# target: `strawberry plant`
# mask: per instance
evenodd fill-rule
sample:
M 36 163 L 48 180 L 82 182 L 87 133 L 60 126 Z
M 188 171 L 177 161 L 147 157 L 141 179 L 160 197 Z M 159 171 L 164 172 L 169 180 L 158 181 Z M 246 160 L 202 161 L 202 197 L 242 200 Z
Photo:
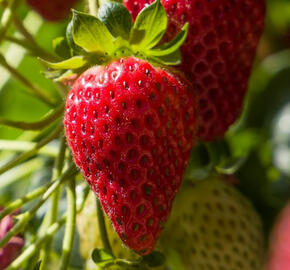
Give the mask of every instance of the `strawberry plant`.
M 289 2 L 282 0 L 127 0 L 121 1 L 99 0 L 52 0 L 34 1 L 0 0 L 0 270 L 75 269 L 242 270 L 290 270 L 288 234 L 289 206 L 279 214 L 290 196 L 289 107 L 289 19 Z

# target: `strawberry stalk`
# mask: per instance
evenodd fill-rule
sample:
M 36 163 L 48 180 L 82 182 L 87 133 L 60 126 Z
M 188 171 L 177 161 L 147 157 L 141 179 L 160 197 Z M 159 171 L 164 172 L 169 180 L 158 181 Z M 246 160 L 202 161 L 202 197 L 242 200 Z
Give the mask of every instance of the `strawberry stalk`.
M 50 111 L 39 121 L 35 122 L 30 122 L 14 121 L 7 119 L 1 118 L 0 116 L 0 125 L 4 125 L 7 126 L 24 130 L 39 130 L 43 129 L 62 116 L 64 110 L 64 106 L 62 103 L 61 105 L 57 107 L 57 108 Z
M 3 12 L 3 14 L 1 18 L 0 38 L 0 42 L 3 40 L 8 29 L 9 28 L 13 18 L 13 14 L 14 14 L 17 7 L 20 2 L 21 1 L 15 0 L 11 0 L 5 8 Z
M 21 163 L 37 153 L 38 153 L 39 149 L 40 149 L 47 144 L 58 137 L 62 130 L 62 126 L 60 126 L 55 130 L 47 137 L 43 139 L 39 142 L 30 150 L 21 154 L 0 168 L 0 174 L 2 174 L 5 172 Z
M 48 184 L 38 188 L 29 193 L 23 197 L 16 200 L 8 204 L 2 212 L 1 210 L 0 216 L 0 220 L 12 213 L 19 208 L 32 201 L 36 199 L 45 193 L 50 187 L 53 183 L 54 182 L 52 182 Z
M 42 225 L 44 225 L 40 230 L 40 232 L 44 231 L 48 225 L 49 226 L 56 222 L 59 205 L 60 194 L 61 192 L 61 188 L 58 188 L 54 194 L 52 195 L 51 202 L 51 207 L 49 211 L 45 217 L 44 218 Z M 54 175 L 53 179 L 61 176 L 62 171 L 63 171 L 65 156 L 66 147 L 65 138 L 61 136 L 61 142 L 60 144 L 58 157 L 56 158 L 55 163 L 53 174 Z M 47 252 L 51 249 L 51 245 L 53 240 L 53 235 L 45 244 L 42 248 L 40 253 L 41 255 L 41 262 L 42 260 L 41 268 L 44 269 L 49 258 L 49 253 Z M 48 219 L 47 223 L 49 224 L 46 226 L 45 219 L 47 218 Z
M 25 77 L 18 71 L 7 62 L 3 55 L 0 55 L 0 65 L 4 67 L 5 69 L 9 71 L 12 76 L 23 84 L 27 87 L 28 91 L 41 101 L 51 107 L 55 107 L 57 104 L 53 97 L 52 99 L 46 92 L 45 92 Z
M 14 13 L 13 18 L 13 22 L 18 31 L 20 32 L 25 39 L 24 42 L 20 40 L 18 40 L 14 38 L 10 38 L 10 41 L 17 43 L 25 48 L 30 52 L 39 57 L 41 57 L 42 54 L 45 58 L 53 60 L 54 59 L 55 61 L 60 60 L 60 58 L 50 53 L 41 47 L 35 39 L 26 28 L 23 24 L 22 22 Z
M 30 150 L 36 146 L 38 144 L 37 143 L 25 141 L 13 141 L 13 142 L 10 140 L 0 140 L 0 149 L 4 151 L 5 150 L 17 152 L 25 152 Z M 39 149 L 38 154 L 41 155 L 54 158 L 57 156 L 57 151 L 56 147 L 47 145 L 46 145 Z M 2 187 L 2 182 L 1 185 Z
M 97 198 L 96 200 L 97 208 L 98 226 L 100 233 L 101 238 L 103 246 L 105 250 L 111 253 L 113 253 L 112 250 L 108 237 L 108 236 L 105 223 L 103 210 L 100 202 Z
M 5 36 L 5 40 L 9 42 L 13 43 L 22 47 L 28 51 L 31 55 L 39 57 L 46 59 L 51 59 L 51 61 L 57 61 L 58 58 L 54 55 L 53 55 L 41 47 L 37 44 L 33 44 L 29 41 L 26 39 L 21 39 L 11 36 Z
M 41 246 L 51 239 L 64 224 L 66 224 L 67 220 L 67 213 L 64 213 L 60 219 L 48 227 L 44 234 L 38 238 L 35 242 L 30 244 L 6 270 L 16 270 L 18 269 L 27 261 L 36 253 Z M 79 202 L 77 206 L 76 212 L 78 213 L 82 211 L 86 199 L 89 191 L 87 187 L 85 187 L 82 193 L 78 198 Z
M 76 203 L 75 182 L 75 178 L 74 175 L 71 179 L 70 177 L 67 187 L 67 221 L 65 225 L 65 232 L 63 242 L 61 261 L 59 270 L 64 270 L 68 268 L 71 255 L 71 253 L 74 237 L 75 228 L 76 214 Z
M 35 215 L 37 211 L 50 197 L 58 188 L 61 185 L 71 177 L 77 173 L 78 172 L 77 168 L 73 165 L 71 165 L 62 176 L 56 179 L 50 187 L 43 195 L 37 204 L 30 210 L 26 212 L 19 216 L 19 218 L 17 222 L 13 227 L 0 241 L 0 248 L 1 248 L 14 236 L 22 231 L 25 227 L 30 219 Z
M 45 234 L 41 237 L 37 239 L 35 243 L 30 244 L 21 254 L 18 258 L 14 260 L 14 262 L 5 270 L 15 270 L 20 268 L 39 248 L 41 246 L 52 237 L 57 233 L 57 232 L 66 222 L 67 217 L 63 216 L 59 221 L 53 224 L 48 228 L 47 229 Z

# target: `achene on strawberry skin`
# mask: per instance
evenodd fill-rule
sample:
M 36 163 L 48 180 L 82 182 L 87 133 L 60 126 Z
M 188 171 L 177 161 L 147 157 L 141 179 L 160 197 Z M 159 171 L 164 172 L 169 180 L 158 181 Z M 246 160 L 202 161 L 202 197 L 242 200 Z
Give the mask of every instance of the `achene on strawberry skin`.
M 189 33 L 186 41 L 181 48 L 182 56 L 182 62 L 180 68 L 195 86 L 199 105 L 199 129 L 197 134 L 199 138 L 205 141 L 210 141 L 222 138 L 228 129 L 239 117 L 248 85 L 248 81 L 255 56 L 258 43 L 264 28 L 265 10 L 265 0 L 161 0 L 169 19 L 169 25 L 167 31 L 167 38 L 171 39 L 187 21 L 189 25 Z M 148 4 L 155 0 L 123 0 L 124 4 L 129 10 L 134 18 Z
M 79 77 L 69 94 L 64 122 L 67 140 L 72 151 L 76 163 L 100 200 L 115 229 L 125 244 L 139 253 L 146 254 L 151 252 L 169 215 L 173 200 L 181 183 L 183 174 L 188 161 L 193 142 L 193 137 L 195 129 L 195 107 L 191 89 L 184 79 L 163 69 L 154 67 L 147 62 L 133 57 L 116 60 L 105 66 L 92 67 Z

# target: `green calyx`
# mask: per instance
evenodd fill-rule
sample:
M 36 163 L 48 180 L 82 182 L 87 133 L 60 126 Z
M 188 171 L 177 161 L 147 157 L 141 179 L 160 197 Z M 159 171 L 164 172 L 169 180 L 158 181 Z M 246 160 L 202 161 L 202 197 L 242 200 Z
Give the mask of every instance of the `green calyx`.
M 139 14 L 134 23 L 128 10 L 122 4 L 115 2 L 108 2 L 101 6 L 98 11 L 98 17 L 73 10 L 73 17 L 67 28 L 66 37 L 57 38 L 53 43 L 56 53 L 65 60 L 55 63 L 44 61 L 48 67 L 58 71 L 53 71 L 46 75 L 57 80 L 61 80 L 64 78 L 73 74 L 79 74 L 88 68 L 94 65 L 102 65 L 120 57 L 133 56 L 147 60 L 158 65 L 178 65 L 181 61 L 180 47 L 186 39 L 188 32 L 188 24 L 186 24 L 173 40 L 165 44 L 159 45 L 167 29 L 168 21 L 166 12 L 159 0 L 157 0 L 153 3 L 145 7 Z

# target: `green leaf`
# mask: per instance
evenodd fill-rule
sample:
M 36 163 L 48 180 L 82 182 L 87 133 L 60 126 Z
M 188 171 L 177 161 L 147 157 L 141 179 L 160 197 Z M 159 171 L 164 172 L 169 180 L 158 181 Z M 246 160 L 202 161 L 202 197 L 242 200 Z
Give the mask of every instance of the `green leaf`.
M 70 57 L 71 56 L 79 54 L 82 54 L 84 52 L 83 49 L 76 44 L 75 43 L 73 39 L 73 33 L 72 35 L 73 29 L 73 21 L 74 20 L 70 21 L 67 27 L 66 32 L 66 36 L 67 42 L 69 46 L 71 49 L 71 53 Z
M 65 58 L 69 58 L 71 55 L 70 51 L 70 47 L 66 38 L 64 37 L 59 37 L 55 39 L 54 39 L 52 43 L 53 44 L 53 48 L 56 54 L 61 57 L 67 59 Z
M 153 251 L 153 252 L 147 255 L 142 257 L 144 262 L 150 267 L 157 267 L 161 266 L 165 263 L 166 259 L 163 253 L 157 251 Z
M 170 66 L 179 65 L 181 62 L 181 54 L 179 49 L 174 52 L 168 55 L 162 56 L 150 56 L 149 54 L 147 58 L 152 60 L 153 61 L 162 65 L 172 65 Z
M 115 259 L 113 255 L 111 253 L 104 249 L 94 249 L 92 253 L 92 259 L 95 263 L 99 264 L 98 263 L 106 262 L 107 261 L 111 261 Z
M 59 76 L 55 78 L 54 79 L 55 83 L 56 82 L 64 83 L 65 81 L 72 80 L 73 77 L 76 76 L 80 75 L 80 73 L 77 73 L 72 70 L 68 70 L 66 71 L 62 74 Z
M 85 66 L 88 62 L 87 58 L 83 56 L 75 56 L 71 58 L 57 63 L 53 63 L 46 61 L 42 60 L 47 66 L 53 69 L 77 69 Z
M 146 53 L 154 56 L 161 56 L 168 55 L 174 52 L 180 48 L 186 39 L 188 34 L 188 23 L 186 23 L 182 29 L 176 36 L 173 40 L 165 44 L 160 46 L 155 49 L 150 50 Z
M 166 12 L 164 8 L 160 2 L 160 0 L 156 0 L 154 3 L 144 8 L 139 14 L 131 31 L 130 42 L 132 45 L 136 46 L 136 50 L 146 50 L 150 49 L 156 45 L 157 45 L 163 36 L 167 28 L 168 19 Z
M 132 18 L 128 10 L 121 4 L 112 2 L 108 2 L 103 5 L 99 8 L 98 15 L 99 19 L 104 23 L 114 37 L 118 37 L 120 36 L 126 40 L 130 39 L 129 38 L 131 29 L 133 24 L 132 22 Z
M 74 42 L 88 52 L 101 52 L 106 53 L 106 52 L 110 53 L 114 50 L 113 41 L 114 39 L 104 24 L 97 18 L 88 14 L 79 12 L 74 10 L 73 13 L 73 17 L 72 34 Z

